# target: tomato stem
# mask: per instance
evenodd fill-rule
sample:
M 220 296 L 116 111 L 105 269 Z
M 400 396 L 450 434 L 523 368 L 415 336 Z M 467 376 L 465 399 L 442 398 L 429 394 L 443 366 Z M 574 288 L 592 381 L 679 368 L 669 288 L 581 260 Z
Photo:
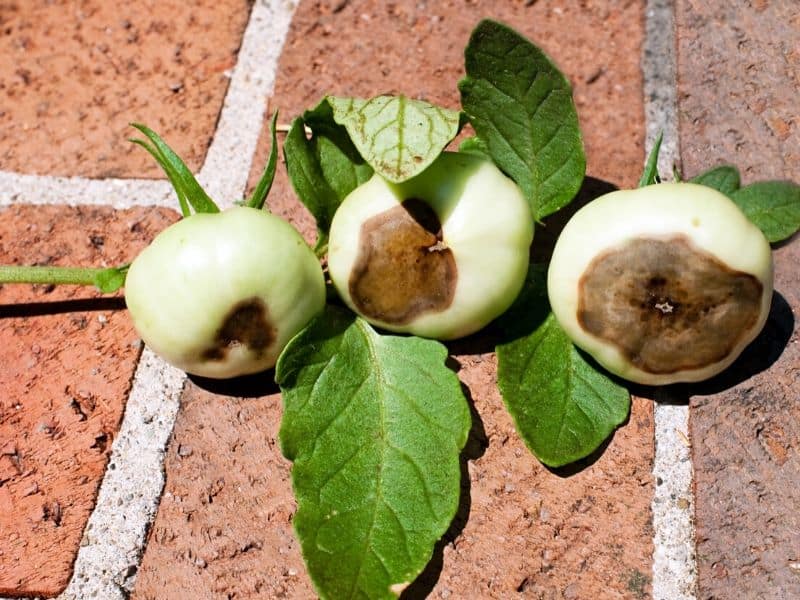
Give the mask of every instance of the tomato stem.
M 105 269 L 93 268 L 46 266 L 0 266 L 0 283 L 62 284 L 85 285 L 94 285 L 96 275 Z
M 112 293 L 124 285 L 125 276 L 127 272 L 128 265 L 123 265 L 119 267 L 98 268 L 49 266 L 20 266 L 0 265 L 0 284 L 16 283 L 94 286 L 104 293 Z
M 198 213 L 217 213 L 221 211 L 197 181 L 191 171 L 182 160 L 164 141 L 161 137 L 145 125 L 137 123 L 130 124 L 143 134 L 147 140 L 133 138 L 130 141 L 139 145 L 149 152 L 160 166 L 167 176 L 175 191 L 180 204 L 183 216 L 187 217 L 190 213 L 190 206 Z

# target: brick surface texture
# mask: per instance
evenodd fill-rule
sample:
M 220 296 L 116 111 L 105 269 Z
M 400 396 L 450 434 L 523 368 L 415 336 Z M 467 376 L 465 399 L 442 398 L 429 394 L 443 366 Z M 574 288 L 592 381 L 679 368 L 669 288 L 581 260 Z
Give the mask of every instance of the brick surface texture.
M 165 465 L 167 480 L 158 515 L 137 580 L 134 598 L 157 600 L 167 597 L 205 599 L 224 597 L 259 598 L 314 598 L 313 588 L 305 570 L 291 523 L 295 507 L 289 473 L 290 463 L 283 458 L 276 441 L 282 411 L 279 393 L 252 397 L 238 397 L 216 394 L 190 383 L 185 390 Z
M 800 520 L 796 511 L 800 503 L 800 459 L 796 450 L 800 447 L 800 348 L 796 319 L 800 306 L 800 240 L 796 239 L 776 247 L 776 291 L 772 312 L 764 333 L 721 380 L 703 385 L 691 399 L 690 415 L 696 479 L 697 548 L 700 598 L 800 598 Z M 681 154 L 687 177 L 721 163 L 738 165 L 745 183 L 768 179 L 797 179 L 800 162 L 800 126 L 796 91 L 800 85 L 800 13 L 795 2 L 761 0 L 752 2 L 704 3 L 684 0 L 678 3 Z
M 228 70 L 232 69 L 249 13 L 248 0 L 195 0 L 190 6 L 179 0 L 116 3 L 99 0 L 28 0 L 0 3 L 0 170 L 51 175 L 81 175 L 91 177 L 161 177 L 158 166 L 144 153 L 126 140 L 135 132 L 127 124 L 142 121 L 165 137 L 193 170 L 200 167 L 213 132 L 228 82 Z
M 88 288 L 9 285 L 0 287 L 0 594 L 54 595 L 66 587 L 87 518 L 91 511 L 123 410 L 141 346 L 120 297 L 102 297 Z M 139 209 L 116 212 L 109 208 L 21 207 L 7 208 L 0 212 L 0 264 L 109 266 L 130 261 L 155 234 L 175 219 L 174 211 Z

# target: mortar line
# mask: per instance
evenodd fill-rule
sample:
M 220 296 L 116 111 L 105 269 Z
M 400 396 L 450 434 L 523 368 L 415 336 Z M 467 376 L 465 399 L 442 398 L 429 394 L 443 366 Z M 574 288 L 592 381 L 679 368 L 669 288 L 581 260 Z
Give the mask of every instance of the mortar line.
M 266 115 L 267 101 L 273 90 L 277 72 L 277 65 L 296 6 L 295 0 L 259 0 L 253 7 L 217 126 L 203 166 L 198 175 L 199 182 L 223 209 L 232 206 L 235 202 L 243 199 L 251 166 Z
M 265 116 L 266 101 L 274 86 L 278 61 L 296 5 L 292 0 L 258 0 L 252 8 L 213 137 L 197 177 L 212 198 L 225 208 L 242 199 Z M 74 176 L 29 175 L 0 170 L 0 208 L 14 204 L 37 205 L 47 204 L 70 205 L 100 205 L 120 209 L 135 206 L 177 206 L 169 181 L 131 178 L 102 179 Z
M 148 531 L 157 511 L 165 480 L 163 465 L 167 446 L 179 408 L 181 394 L 186 378 L 183 372 L 167 365 L 146 347 L 138 365 L 120 429 L 115 439 L 94 509 L 86 525 L 70 582 L 59 598 L 69 600 L 92 597 L 124 600 L 132 590 Z
M 7 207 L 13 205 L 37 205 L 106 206 L 116 209 L 123 209 L 135 206 L 177 207 L 177 203 L 171 186 L 167 180 L 127 179 L 94 179 L 83 177 L 65 177 L 22 174 L 0 170 L 0 207 Z
M 654 532 L 652 596 L 654 600 L 694 600 L 697 593 L 697 578 L 694 515 L 693 470 L 688 431 L 688 405 L 684 399 L 672 399 L 666 391 L 662 391 L 654 397 L 655 448 L 653 475 L 656 483 L 651 506 Z M 673 0 L 648 0 L 646 7 L 645 36 L 642 60 L 646 132 L 646 147 L 648 154 L 660 131 L 664 134 L 658 163 L 659 171 L 665 180 L 672 179 L 673 165 L 679 165 L 679 141 L 677 91 L 676 28 Z
M 145 348 L 139 361 L 119 431 L 113 445 L 94 508 L 87 522 L 70 581 L 58 600 L 75 600 L 88 597 L 125 600 L 132 590 L 144 552 L 148 530 L 155 518 L 165 482 L 164 458 L 175 421 L 186 376 Z M 257 0 L 251 11 L 214 135 L 198 178 L 223 209 L 243 196 L 265 115 L 266 101 L 274 86 L 278 61 L 297 2 L 282 0 Z M 94 180 L 89 178 L 28 175 L 0 171 L 0 207 L 16 204 L 100 205 L 119 209 L 134 206 L 176 206 L 172 190 L 167 180 L 117 179 Z

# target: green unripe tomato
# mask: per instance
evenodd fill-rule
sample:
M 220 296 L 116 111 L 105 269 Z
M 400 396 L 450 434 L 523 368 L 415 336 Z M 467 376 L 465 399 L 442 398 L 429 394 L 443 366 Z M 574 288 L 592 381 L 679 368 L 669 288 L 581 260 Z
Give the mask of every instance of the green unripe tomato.
M 762 233 L 728 197 L 708 187 L 687 183 L 671 183 L 609 193 L 581 208 L 568 223 L 556 243 L 548 274 L 548 294 L 555 317 L 573 341 L 611 372 L 631 381 L 652 385 L 701 381 L 726 369 L 763 328 L 769 313 L 773 287 L 773 268 L 771 248 Z
M 282 348 L 324 307 L 325 297 L 324 277 L 318 260 L 295 229 L 281 219 L 261 210 L 238 207 L 216 214 L 196 214 L 179 221 L 159 234 L 131 265 L 126 278 L 125 299 L 135 326 L 145 343 L 168 362 L 190 373 L 211 378 L 226 378 L 258 372 L 273 367 Z
M 490 161 L 473 155 L 444 152 L 422 173 L 400 184 L 394 184 L 376 175 L 349 194 L 338 209 L 332 221 L 329 239 L 329 274 L 341 297 L 350 308 L 370 322 L 385 329 L 439 339 L 454 339 L 477 331 L 504 312 L 516 298 L 524 282 L 529 260 L 529 249 L 533 236 L 533 223 L 528 205 L 519 188 Z

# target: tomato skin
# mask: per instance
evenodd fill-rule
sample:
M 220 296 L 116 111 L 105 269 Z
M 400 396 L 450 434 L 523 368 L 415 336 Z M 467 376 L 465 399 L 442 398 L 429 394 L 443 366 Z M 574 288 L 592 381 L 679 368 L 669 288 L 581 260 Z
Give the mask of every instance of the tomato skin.
M 197 214 L 187 217 L 164 230 L 131 264 L 125 282 L 125 297 L 134 325 L 144 342 L 169 363 L 191 374 L 214 378 L 227 378 L 254 373 L 273 367 L 284 346 L 323 308 L 325 301 L 324 277 L 319 261 L 294 228 L 283 220 L 264 211 L 246 207 L 236 207 L 217 214 Z
M 391 183 L 376 175 L 349 194 L 342 203 L 333 218 L 329 240 L 329 274 L 345 304 L 373 324 L 388 330 L 444 340 L 462 337 L 478 331 L 509 308 L 521 289 L 527 272 L 530 246 L 533 238 L 533 221 L 528 204 L 518 187 L 489 160 L 474 155 L 444 152 L 421 174 L 400 184 Z M 358 269 L 361 239 L 365 234 L 364 224 L 390 214 L 410 199 L 425 203 L 436 217 L 441 228 L 441 247 L 451 252 L 454 259 L 452 301 L 445 307 L 422 311 L 410 319 L 390 321 L 366 313 L 355 300 L 351 278 Z M 391 284 L 386 286 L 385 293 L 393 293 Z
M 598 198 L 579 210 L 565 226 L 555 246 L 548 273 L 548 295 L 556 319 L 576 345 L 591 355 L 609 371 L 625 379 L 650 386 L 706 380 L 727 368 L 763 328 L 770 310 L 773 286 L 773 266 L 771 248 L 763 234 L 728 197 L 711 188 L 691 183 L 663 183 L 632 190 L 615 191 Z M 691 300 L 682 307 L 662 298 L 658 289 L 632 292 L 640 299 L 631 303 L 632 315 L 643 306 L 639 301 L 651 297 L 653 306 L 663 311 L 663 329 L 650 327 L 637 343 L 643 347 L 656 337 L 682 339 L 684 344 L 676 344 L 674 355 L 664 354 L 665 360 L 685 364 L 680 368 L 644 369 L 624 352 L 624 347 L 590 332 L 581 321 L 581 283 L 597 259 L 617 251 L 633 241 L 654 240 L 667 250 L 681 245 L 693 252 L 704 265 L 714 264 L 722 276 L 750 280 L 758 291 L 753 293 L 750 325 L 723 335 L 721 327 L 714 325 L 725 314 L 718 304 L 697 309 L 712 293 L 712 279 L 686 269 L 672 273 L 673 278 Z M 703 331 L 707 340 L 717 335 L 727 340 L 727 346 L 720 344 L 718 359 L 694 364 L 686 348 L 701 338 L 692 332 Z M 661 273 L 644 271 L 640 281 L 650 280 L 660 285 L 659 279 L 669 268 L 660 268 L 672 259 L 665 255 L 654 262 Z M 680 332 L 671 316 L 682 311 L 698 324 Z M 633 254 L 629 263 L 619 270 L 619 279 L 642 267 Z M 662 320 L 662 314 L 639 314 L 639 322 Z

